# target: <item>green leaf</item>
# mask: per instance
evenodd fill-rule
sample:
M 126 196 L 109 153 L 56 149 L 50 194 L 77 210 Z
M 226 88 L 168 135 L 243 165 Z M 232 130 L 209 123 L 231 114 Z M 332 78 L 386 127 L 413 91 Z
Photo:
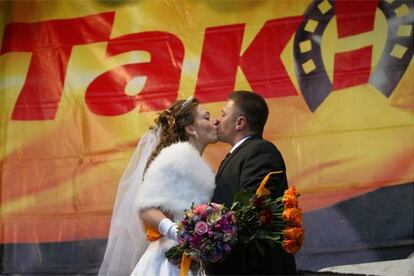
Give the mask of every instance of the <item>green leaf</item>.
M 235 194 L 233 201 L 237 201 L 241 203 L 246 202 L 251 198 L 252 194 L 250 192 L 243 190 Z
M 257 250 L 258 250 L 261 255 L 265 255 L 265 251 L 262 245 L 261 244 L 258 240 L 254 240 L 256 245 Z

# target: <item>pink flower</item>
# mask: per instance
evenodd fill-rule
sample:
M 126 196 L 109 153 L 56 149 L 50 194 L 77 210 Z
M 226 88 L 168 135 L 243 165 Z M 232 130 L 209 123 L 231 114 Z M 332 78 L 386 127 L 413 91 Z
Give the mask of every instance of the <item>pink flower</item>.
M 221 260 L 231 249 L 237 240 L 237 233 L 234 214 L 226 209 L 224 205 L 212 203 L 205 204 L 193 205 L 191 209 L 185 211 L 185 216 L 181 225 L 179 236 L 179 244 L 166 252 L 167 258 L 175 264 L 179 264 L 183 252 L 188 255 L 195 261 L 206 263 L 215 262 Z
M 195 226 L 195 232 L 200 235 L 202 235 L 208 232 L 209 228 L 209 227 L 207 223 L 203 221 L 199 221 Z
M 202 215 L 206 212 L 207 206 L 208 208 L 207 204 L 201 204 L 196 206 L 195 205 L 194 212 L 194 213 Z

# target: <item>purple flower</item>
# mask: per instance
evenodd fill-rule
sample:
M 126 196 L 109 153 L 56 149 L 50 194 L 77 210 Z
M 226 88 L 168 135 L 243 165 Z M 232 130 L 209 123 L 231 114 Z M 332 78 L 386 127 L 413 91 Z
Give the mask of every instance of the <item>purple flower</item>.
M 202 235 L 208 232 L 209 228 L 209 227 L 207 223 L 203 221 L 199 221 L 195 226 L 195 232 L 200 235 Z
M 193 235 L 195 236 L 191 236 L 189 240 L 190 246 L 194 248 L 199 248 L 201 244 L 201 237 L 197 235 Z
M 206 263 L 219 261 L 231 250 L 232 246 L 237 240 L 237 235 L 235 222 L 235 218 L 233 212 L 229 211 L 222 205 L 213 203 L 192 206 L 192 209 L 185 211 L 185 218 L 181 220 L 179 238 L 179 247 L 194 260 Z

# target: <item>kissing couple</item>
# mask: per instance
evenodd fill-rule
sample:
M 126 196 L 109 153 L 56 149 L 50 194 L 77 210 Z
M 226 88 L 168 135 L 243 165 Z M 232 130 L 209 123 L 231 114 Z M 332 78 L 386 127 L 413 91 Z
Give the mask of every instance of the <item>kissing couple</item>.
M 259 94 L 247 91 L 236 91 L 231 93 L 221 111 L 221 116 L 214 120 L 204 106 L 193 97 L 175 102 L 171 107 L 161 112 L 155 120 L 155 125 L 142 137 L 120 182 L 114 206 L 106 251 L 99 272 L 100 276 L 154 275 L 179 276 L 181 270 L 164 256 L 165 252 L 177 244 L 177 222 L 183 218 L 185 210 L 193 204 L 213 202 L 232 207 L 234 195 L 241 190 L 256 191 L 262 179 L 271 171 L 283 171 L 283 173 L 272 176 L 266 186 L 274 197 L 282 196 L 288 187 L 284 159 L 274 144 L 261 138 L 269 112 L 266 102 Z M 222 262 L 209 264 L 206 268 L 207 275 L 287 275 L 296 273 L 295 257 L 280 248 L 266 247 L 264 256 L 239 242 Z M 208 145 L 219 141 L 229 144 L 232 148 L 220 165 L 216 174 L 201 156 Z M 156 235 L 155 239 L 147 238 Z

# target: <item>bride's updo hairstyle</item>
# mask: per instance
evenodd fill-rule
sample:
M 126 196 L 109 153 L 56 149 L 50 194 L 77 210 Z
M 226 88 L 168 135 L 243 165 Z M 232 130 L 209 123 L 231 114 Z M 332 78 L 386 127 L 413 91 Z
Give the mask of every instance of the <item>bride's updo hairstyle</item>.
M 152 127 L 151 130 L 161 126 L 160 142 L 151 155 L 147 162 L 146 169 L 148 168 L 150 164 L 158 155 L 162 149 L 180 141 L 188 141 L 188 137 L 184 128 L 186 126 L 193 123 L 195 119 L 196 109 L 200 102 L 195 98 L 192 97 L 188 99 L 176 101 L 171 107 L 165 110 L 154 120 L 156 127 Z

